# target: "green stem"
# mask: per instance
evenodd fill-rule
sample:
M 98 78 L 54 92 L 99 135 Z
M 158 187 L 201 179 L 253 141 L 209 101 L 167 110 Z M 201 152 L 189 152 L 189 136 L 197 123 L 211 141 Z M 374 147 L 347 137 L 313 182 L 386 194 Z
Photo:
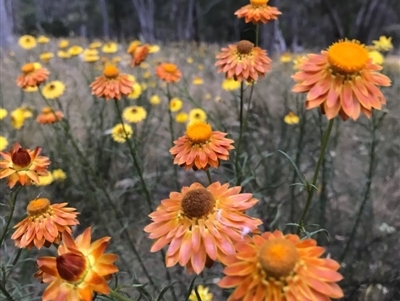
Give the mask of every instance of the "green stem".
M 235 162 L 236 180 L 236 186 L 239 186 L 241 183 L 241 171 L 239 167 L 239 163 L 240 151 L 242 141 L 243 129 L 243 116 L 244 96 L 244 84 L 242 80 L 240 88 L 240 102 L 239 121 L 240 125 L 239 130 L 239 136 L 237 145 L 236 150 Z
M 314 193 L 316 189 L 315 188 L 318 177 L 319 171 L 323 161 L 325 153 L 328 143 L 332 128 L 334 123 L 334 119 L 330 119 L 327 129 L 322 139 L 321 150 L 317 163 L 312 181 L 312 183 L 307 183 L 307 187 L 306 187 L 308 194 L 308 196 L 305 207 L 300 220 L 299 225 L 297 232 L 298 236 L 299 235 L 304 226 L 304 222 L 308 212 Z
M 8 301 L 14 301 L 14 300 L 10 294 L 8 292 L 1 282 L 0 283 L 0 291 L 4 294 Z
M 7 220 L 4 230 L 0 239 L 0 248 L 7 234 L 8 230 L 9 227 L 14 214 L 16 201 L 17 199 L 18 194 L 20 191 L 22 187 L 23 186 L 19 186 L 13 195 L 13 193 L 11 193 L 10 197 L 11 207 L 10 214 Z
M 210 185 L 212 184 L 212 179 L 211 174 L 209 169 L 207 169 L 206 172 L 208 180 Z
M 110 295 L 114 298 L 121 301 L 132 301 L 132 299 L 126 297 L 113 290 L 111 290 Z
M 256 41 L 255 46 L 257 47 L 259 44 L 259 30 L 260 26 L 258 23 L 256 26 Z

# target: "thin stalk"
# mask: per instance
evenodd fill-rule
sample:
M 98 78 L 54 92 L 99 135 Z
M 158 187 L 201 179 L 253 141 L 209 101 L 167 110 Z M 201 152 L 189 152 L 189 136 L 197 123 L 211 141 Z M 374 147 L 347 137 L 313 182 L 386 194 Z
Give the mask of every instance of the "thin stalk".
M 256 39 L 255 46 L 257 47 L 259 44 L 259 26 L 261 25 L 257 24 L 256 27 Z
M 316 183 L 318 178 L 319 171 L 323 161 L 325 153 L 328 143 L 332 128 L 334 123 L 334 119 L 331 119 L 328 124 L 327 130 L 325 132 L 322 141 L 321 147 L 321 151 L 315 168 L 314 175 L 312 180 L 312 184 L 308 183 L 306 188 L 308 193 L 308 196 L 305 207 L 300 220 L 299 222 L 299 226 L 297 232 L 298 236 L 300 234 L 302 227 L 303 229 L 305 219 L 307 215 L 315 190 Z
M 239 186 L 241 183 L 241 172 L 239 166 L 240 149 L 241 147 L 243 132 L 243 116 L 244 96 L 244 84 L 242 80 L 240 88 L 240 102 L 239 121 L 240 125 L 239 132 L 239 136 L 237 145 L 236 150 L 235 162 L 236 180 L 236 186 Z
M 207 169 L 206 172 L 208 180 L 210 185 L 212 184 L 212 179 L 211 174 L 209 169 Z
M 0 283 L 0 291 L 4 294 L 8 301 L 15 301 L 12 297 L 8 292 L 1 282 Z
M 0 248 L 7 234 L 8 230 L 9 227 L 14 214 L 16 201 L 17 199 L 18 194 L 20 191 L 22 187 L 23 186 L 19 186 L 15 192 L 16 193 L 11 193 L 10 198 L 11 205 L 10 214 L 7 220 L 4 230 L 0 239 Z
M 133 300 L 124 296 L 113 290 L 111 290 L 110 293 L 111 296 L 116 299 L 122 301 L 133 301 Z

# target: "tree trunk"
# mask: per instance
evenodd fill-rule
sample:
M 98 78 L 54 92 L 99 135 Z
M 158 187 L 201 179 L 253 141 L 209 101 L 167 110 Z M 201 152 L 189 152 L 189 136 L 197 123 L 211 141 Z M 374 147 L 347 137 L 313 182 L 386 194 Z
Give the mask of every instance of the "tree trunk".
M 109 39 L 110 37 L 109 21 L 106 0 L 99 0 L 100 2 L 100 6 L 103 22 L 103 35 L 105 39 Z
M 12 41 L 12 33 L 11 28 L 8 17 L 9 15 L 6 10 L 5 0 L 0 0 L 0 47 L 4 47 L 9 45 Z
M 146 42 L 153 43 L 155 42 L 154 27 L 154 0 L 132 0 L 135 9 L 138 17 L 141 29 L 141 33 L 142 37 Z

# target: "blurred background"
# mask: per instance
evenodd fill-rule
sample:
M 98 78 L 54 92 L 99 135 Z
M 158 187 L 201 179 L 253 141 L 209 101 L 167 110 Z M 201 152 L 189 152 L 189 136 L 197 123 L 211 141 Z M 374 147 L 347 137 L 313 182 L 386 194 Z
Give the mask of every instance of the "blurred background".
M 207 1 L 193 0 L 61 0 L 57 1 L 41 0 L 0 0 L 0 17 L 1 44 L 11 43 L 13 35 L 29 34 L 34 35 L 43 34 L 55 37 L 68 37 L 79 36 L 91 39 L 101 38 L 121 41 L 139 38 L 150 43 L 157 41 L 167 42 L 174 41 L 190 41 L 218 43 L 238 40 L 245 26 L 243 21 L 234 17 L 233 13 L 240 7 L 248 3 L 248 0 L 211 0 Z M 399 0 L 305 0 L 301 1 L 285 0 L 270 0 L 269 5 L 278 7 L 283 14 L 277 21 L 262 27 L 261 45 L 271 52 L 275 51 L 282 52 L 289 50 L 296 52 L 304 49 L 321 48 L 341 38 L 355 38 L 367 44 L 381 35 L 392 36 L 396 47 L 400 40 L 400 9 Z

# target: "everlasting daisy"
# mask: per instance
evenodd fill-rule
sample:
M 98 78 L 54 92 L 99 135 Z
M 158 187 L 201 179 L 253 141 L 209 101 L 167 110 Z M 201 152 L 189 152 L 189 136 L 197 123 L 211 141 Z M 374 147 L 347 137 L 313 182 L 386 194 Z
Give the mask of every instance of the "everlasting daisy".
M 59 50 L 57 53 L 57 55 L 59 58 L 66 59 L 71 57 L 71 54 L 68 52 L 63 50 Z
M 297 115 L 292 112 L 289 112 L 284 118 L 284 122 L 287 124 L 291 125 L 296 124 L 298 124 L 300 119 Z
M 101 47 L 102 45 L 103 44 L 99 41 L 93 41 L 93 42 L 89 44 L 89 48 L 92 49 L 96 49 Z
M 28 35 L 24 35 L 19 38 L 18 42 L 21 48 L 28 50 L 35 48 L 37 44 L 36 41 L 36 39 L 32 36 Z
M 10 115 L 11 117 L 11 123 L 13 127 L 13 128 L 17 130 L 22 128 L 25 122 L 25 118 L 23 110 L 20 108 L 16 108 L 18 109 L 13 110 Z
M 113 140 L 119 143 L 123 143 L 126 142 L 127 139 L 131 138 L 133 134 L 133 130 L 131 126 L 129 124 L 125 124 L 123 125 L 120 123 L 113 127 L 112 132 L 112 136 Z
M 383 65 L 385 60 L 384 57 L 379 51 L 375 50 L 372 50 L 368 52 L 369 59 L 370 57 L 372 61 L 372 63 L 379 65 Z
M 192 64 L 194 61 L 192 57 L 188 57 L 186 60 L 188 64 Z
M 149 53 L 149 45 L 147 44 L 140 46 L 137 47 L 132 56 L 131 65 L 133 67 L 140 65 L 143 61 L 144 62 L 147 57 Z
M 17 84 L 20 88 L 33 87 L 37 86 L 46 81 L 50 73 L 47 69 L 43 68 L 39 65 L 34 63 L 30 63 L 23 65 L 21 69 L 23 75 L 19 75 L 16 80 Z
M 379 40 L 373 40 L 372 43 L 373 43 L 376 50 L 381 51 L 385 51 L 385 52 L 389 51 L 393 49 L 392 38 L 393 37 L 380 36 Z
M 215 65 L 218 66 L 218 72 L 223 72 L 226 74 L 226 78 L 233 78 L 241 83 L 242 80 L 251 81 L 257 81 L 259 76 L 263 77 L 270 68 L 271 59 L 267 55 L 266 51 L 258 47 L 254 47 L 254 44 L 246 40 L 242 40 L 235 45 L 231 45 L 227 48 L 222 48 L 221 53 L 216 56 L 217 60 Z
M 8 114 L 7 110 L 3 108 L 0 108 L 0 120 L 4 119 Z
M 118 49 L 118 45 L 114 42 L 108 42 L 104 44 L 102 48 L 102 52 L 105 53 L 116 53 Z
M 84 62 L 91 63 L 97 62 L 100 58 L 98 55 L 83 55 L 82 59 L 83 59 Z
M 87 48 L 89 49 L 85 49 L 83 52 L 83 55 L 86 56 L 98 56 L 99 54 L 98 50 L 97 49 Z
M 92 93 L 98 97 L 103 97 L 107 100 L 112 99 L 121 99 L 121 95 L 127 95 L 131 93 L 133 89 L 133 81 L 130 80 L 127 74 L 121 74 L 118 69 L 118 68 L 113 65 L 107 65 L 104 69 L 102 76 L 97 77 L 93 83 L 89 86 L 92 88 Z
M 284 235 L 279 231 L 262 233 L 262 235 L 255 235 L 251 238 L 247 237 L 244 241 L 235 244 L 236 254 L 227 257 L 224 272 L 226 276 L 218 283 L 221 288 L 235 288 L 228 301 L 239 301 L 243 300 L 254 301 L 302 301 L 319 300 L 329 301 L 331 297 L 336 299 L 344 297 L 341 289 L 336 283 L 343 278 L 337 271 L 340 267 L 339 263 L 331 259 L 319 258 L 324 252 L 324 248 L 317 246 L 316 241 L 312 239 L 301 240 L 297 235 Z
M 189 113 L 189 118 L 190 122 L 205 122 L 207 119 L 207 115 L 205 111 L 199 108 L 194 108 L 196 109 L 192 109 Z
M 159 96 L 157 95 L 153 95 L 149 98 L 151 99 L 149 100 L 152 105 L 159 105 L 161 102 L 161 100 Z
M 383 68 L 376 64 L 372 63 L 365 46 L 354 40 L 342 40 L 329 47 L 327 51 L 322 51 L 321 54 L 309 54 L 306 58 L 302 59 L 299 65 L 299 71 L 291 77 L 298 82 L 292 89 L 293 92 L 307 92 L 306 109 L 312 109 L 319 106 L 328 119 L 332 119 L 339 114 L 343 120 L 350 118 L 356 120 L 362 112 L 369 118 L 372 114 L 372 110 L 376 109 L 380 110 L 387 101 L 378 86 L 390 86 L 391 82 L 388 77 L 377 72 Z
M 189 297 L 189 301 L 212 301 L 213 299 L 213 294 L 209 292 L 209 288 L 202 285 L 199 285 L 197 288 L 197 293 L 199 294 L 200 298 L 199 300 L 194 289 L 191 293 L 191 294 Z
M 61 39 L 59 42 L 58 46 L 60 49 L 64 49 L 68 47 L 69 45 L 69 41 L 65 39 Z
M 156 53 L 160 51 L 160 46 L 153 44 L 154 45 L 150 45 L 149 52 L 152 53 Z
M 4 150 L 8 145 L 8 141 L 6 137 L 2 136 L 0 136 L 0 152 Z
M 66 178 L 67 177 L 65 172 L 61 169 L 56 169 L 52 171 L 52 175 L 54 180 L 57 181 L 64 181 Z
M 122 114 L 123 118 L 127 121 L 131 123 L 138 123 L 142 121 L 147 117 L 147 113 L 143 106 L 131 106 L 126 108 L 125 108 Z
M 202 78 L 198 76 L 196 76 L 193 80 L 192 84 L 195 85 L 202 85 L 204 82 Z
M 222 83 L 221 85 L 224 90 L 228 91 L 232 91 L 236 90 L 240 88 L 240 82 L 236 80 L 233 78 L 226 78 Z
M 34 184 L 37 186 L 47 186 L 51 184 L 54 180 L 54 179 L 51 173 L 47 173 L 49 174 L 44 176 L 39 176 L 39 184 Z
M 176 97 L 172 98 L 169 102 L 169 107 L 171 111 L 172 112 L 176 112 L 180 110 L 181 110 L 181 109 L 183 105 L 183 104 L 182 100 Z
M 41 54 L 40 54 L 39 58 L 41 58 L 39 59 L 45 63 L 48 63 L 53 57 L 54 59 L 54 54 L 51 52 L 45 52 Z
M 68 232 L 64 231 L 62 235 L 62 243 L 58 248 L 58 256 L 54 257 L 42 257 L 37 260 L 37 265 L 40 271 L 35 275 L 39 275 L 43 282 L 50 284 L 43 293 L 42 300 L 45 301 L 57 300 L 80 301 L 92 301 L 94 292 L 105 296 L 111 293 L 106 280 L 110 279 L 112 274 L 118 272 L 118 268 L 113 263 L 117 260 L 118 256 L 110 253 L 103 254 L 108 245 L 111 237 L 103 237 L 91 243 L 91 228 L 88 228 L 74 240 Z
M 234 149 L 233 144 L 233 140 L 224 137 L 228 134 L 218 131 L 213 131 L 210 125 L 204 122 L 196 122 L 191 124 L 187 127 L 186 134 L 174 141 L 175 146 L 170 149 L 170 153 L 174 156 L 174 163 L 184 167 L 187 171 L 192 168 L 195 170 L 201 169 L 206 170 L 211 166 L 215 168 L 219 167 L 220 160 L 229 160 L 229 150 Z
M 141 41 L 139 40 L 135 40 L 131 42 L 128 47 L 127 52 L 129 54 L 133 55 L 138 47 L 139 47 L 140 44 L 141 46 Z
M 291 57 L 290 53 L 287 52 L 283 53 L 280 57 L 280 62 L 286 64 L 284 63 L 288 63 L 292 61 L 292 57 Z
M 65 85 L 63 82 L 59 81 L 51 81 L 44 86 L 41 92 L 46 99 L 53 99 L 58 98 L 64 94 L 65 89 Z
M 129 93 L 127 97 L 130 99 L 135 99 L 139 98 L 142 93 L 142 89 L 143 91 L 141 84 L 140 84 L 136 82 L 133 85 L 133 89 L 131 93 Z
M 51 40 L 47 37 L 42 35 L 38 37 L 37 42 L 40 44 L 46 44 Z
M 156 71 L 156 75 L 162 80 L 168 83 L 174 83 L 179 81 L 182 76 L 182 74 L 177 65 L 170 63 L 162 63 L 157 66 Z
M 68 49 L 68 53 L 72 56 L 76 56 L 82 53 L 83 52 L 83 48 L 81 46 L 75 45 L 73 46 L 72 46 Z
M 39 156 L 42 149 L 37 147 L 33 150 L 27 149 L 23 149 L 19 143 L 15 143 L 10 152 L 0 152 L 0 154 L 3 158 L 0 162 L 0 179 L 8 177 L 7 185 L 12 189 L 18 181 L 22 186 L 29 185 L 31 180 L 32 182 L 39 183 L 38 175 L 47 175 L 47 168 L 50 163 L 49 157 Z
M 269 6 L 268 3 L 269 0 L 250 0 L 250 4 L 246 5 L 235 12 L 235 14 L 239 19 L 244 18 L 246 23 L 250 22 L 254 24 L 266 23 L 272 20 L 277 20 L 278 16 L 282 14 L 276 7 Z
M 229 184 L 221 185 L 218 181 L 204 188 L 200 183 L 194 183 L 189 187 L 183 187 L 181 192 L 171 192 L 168 199 L 164 199 L 155 211 L 149 215 L 153 222 L 144 228 L 145 232 L 150 233 L 149 237 L 156 240 L 151 247 L 151 252 L 156 252 L 169 245 L 166 255 L 165 262 L 167 267 L 172 267 L 178 263 L 182 266 L 186 266 L 189 272 L 201 273 L 207 264 L 217 260 L 223 262 L 226 256 L 234 253 L 234 243 L 242 240 L 247 233 L 256 232 L 261 220 L 249 217 L 244 212 L 259 201 L 247 193 L 240 194 L 241 186 L 229 188 Z
M 43 247 L 43 246 L 48 247 L 53 243 L 60 244 L 61 233 L 66 232 L 71 234 L 71 227 L 80 223 L 76 218 L 79 213 L 77 212 L 75 208 L 67 207 L 67 203 L 51 204 L 48 198 L 39 198 L 29 202 L 27 209 L 28 216 L 13 227 L 16 229 L 11 238 L 15 241 L 15 245 L 20 248 L 26 248 L 30 249 L 34 246 L 39 249 Z
M 55 111 L 50 107 L 46 107 L 42 109 L 42 113 L 38 115 L 36 121 L 40 124 L 52 124 L 57 122 L 61 120 L 64 116 L 64 114 L 60 111 Z
M 181 113 L 178 113 L 175 117 L 176 122 L 181 123 L 185 123 L 189 119 L 189 115 L 188 114 L 184 112 L 179 112 Z

